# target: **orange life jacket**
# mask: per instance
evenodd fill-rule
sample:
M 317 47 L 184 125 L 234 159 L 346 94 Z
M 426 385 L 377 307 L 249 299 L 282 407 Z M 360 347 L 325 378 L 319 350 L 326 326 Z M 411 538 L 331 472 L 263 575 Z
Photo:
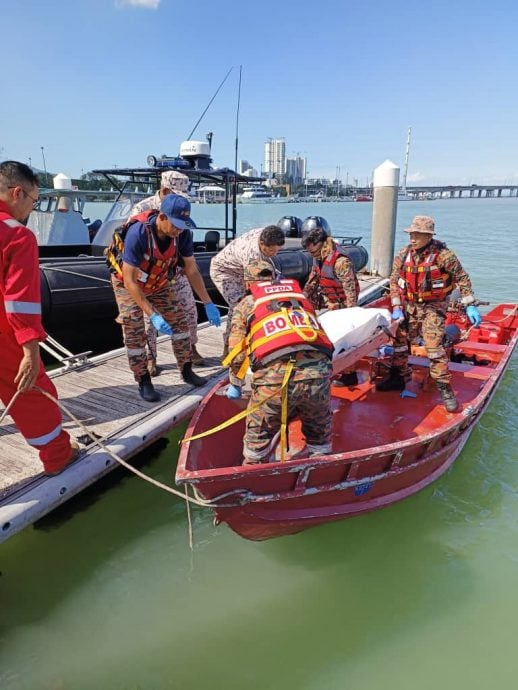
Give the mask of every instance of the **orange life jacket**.
M 437 241 L 433 241 L 431 251 L 425 255 L 423 262 L 416 264 L 409 245 L 407 249 L 406 257 L 401 267 L 398 284 L 402 298 L 410 302 L 427 302 L 444 300 L 453 289 L 453 285 L 449 274 L 442 272 L 436 263 L 437 254 L 447 245 Z
M 322 263 L 315 261 L 313 267 L 318 279 L 321 291 L 328 299 L 332 303 L 346 304 L 346 296 L 341 281 L 337 279 L 334 269 L 337 259 L 343 256 L 348 258 L 346 253 L 341 247 L 337 245 L 332 253 L 325 257 Z M 360 286 L 353 268 L 355 284 L 356 298 L 360 292 Z
M 152 217 L 157 215 L 157 210 L 148 210 L 134 216 L 114 233 L 112 242 L 106 252 L 107 261 L 111 271 L 116 274 L 117 279 L 122 282 L 122 267 L 124 247 L 124 240 L 129 228 L 137 222 L 144 223 L 148 244 L 147 251 L 138 267 L 140 271 L 138 281 L 140 289 L 146 294 L 155 292 L 167 284 L 171 273 L 178 260 L 176 238 L 172 240 L 165 252 L 160 251 L 150 223 Z
M 313 307 L 303 294 L 297 280 L 283 279 L 277 282 L 266 281 L 250 284 L 250 291 L 254 300 L 254 311 L 249 323 L 248 348 L 252 370 L 259 361 L 275 359 L 275 354 L 283 350 L 317 349 L 332 357 L 333 345 L 320 325 Z

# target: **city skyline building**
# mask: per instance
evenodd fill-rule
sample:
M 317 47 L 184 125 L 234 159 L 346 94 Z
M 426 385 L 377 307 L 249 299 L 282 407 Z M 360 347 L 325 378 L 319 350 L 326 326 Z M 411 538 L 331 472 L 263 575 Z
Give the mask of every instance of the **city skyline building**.
M 257 177 L 257 170 L 246 160 L 243 159 L 239 161 L 239 174 L 249 177 Z
M 264 146 L 264 171 L 268 177 L 285 175 L 286 171 L 286 146 L 284 138 L 268 138 Z
M 286 157 L 286 181 L 295 186 L 303 184 L 307 174 L 307 159 L 298 156 L 292 157 Z

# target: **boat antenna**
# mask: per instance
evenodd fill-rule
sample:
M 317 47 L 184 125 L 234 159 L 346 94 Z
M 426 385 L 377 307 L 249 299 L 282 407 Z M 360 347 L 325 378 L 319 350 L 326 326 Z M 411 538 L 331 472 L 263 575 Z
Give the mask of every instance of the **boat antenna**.
M 237 103 L 236 116 L 235 139 L 235 157 L 234 170 L 237 174 L 238 150 L 238 140 L 239 124 L 240 102 L 241 85 L 242 69 L 242 65 L 240 65 L 239 72 L 238 96 Z
M 194 127 L 186 139 L 189 140 L 194 133 L 211 104 L 219 92 L 228 77 L 233 69 L 232 66 L 227 73 L 214 94 L 207 105 L 205 109 L 196 123 Z
M 407 133 L 407 140 L 406 147 L 405 160 L 402 191 L 406 196 L 407 188 L 407 177 L 408 171 L 409 153 L 410 147 L 411 131 L 411 127 L 409 127 Z

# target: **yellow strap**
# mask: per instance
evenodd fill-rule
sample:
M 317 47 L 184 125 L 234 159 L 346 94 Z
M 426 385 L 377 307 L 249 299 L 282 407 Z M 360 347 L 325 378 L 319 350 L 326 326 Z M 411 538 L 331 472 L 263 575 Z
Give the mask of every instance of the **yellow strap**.
M 248 338 L 246 336 L 241 342 L 237 344 L 223 360 L 222 363 L 223 366 L 229 366 L 233 359 L 244 350 L 247 346 L 248 342 Z M 247 353 L 237 373 L 235 376 L 240 379 L 244 379 L 249 366 L 249 357 Z
M 238 354 L 244 350 L 247 344 L 247 338 L 245 337 L 237 344 L 236 344 L 223 360 L 222 363 L 223 366 L 228 366 Z
M 282 308 L 280 312 L 284 312 L 287 323 L 289 327 L 287 330 L 294 330 L 301 338 L 305 342 L 311 343 L 317 339 L 319 332 L 309 323 L 309 319 L 307 317 L 305 320 L 307 324 L 304 328 L 311 331 L 311 335 L 305 335 L 301 328 L 292 324 L 289 318 L 288 313 L 286 308 Z M 273 335 L 264 336 L 254 341 L 251 341 L 251 350 L 252 352 L 266 343 L 271 341 L 277 337 L 285 336 L 285 330 L 277 334 Z M 262 325 L 262 321 L 257 326 Z
M 202 438 L 222 430 L 239 421 L 258 409 L 267 401 L 278 395 L 279 391 L 278 389 L 251 408 L 246 409 L 222 423 L 202 433 L 180 440 L 178 444 L 181 444 Z M 281 424 L 281 462 L 283 462 L 285 453 L 287 432 L 287 391 L 285 391 L 288 381 L 293 369 L 294 362 L 290 360 L 287 364 L 286 369 L 281 387 L 282 395 Z
M 295 332 L 306 342 L 313 342 L 317 339 L 318 335 L 318 331 L 314 329 L 309 320 L 309 316 L 304 310 L 300 310 L 300 313 L 303 314 L 303 319 L 305 323 L 305 328 L 310 331 L 311 331 L 311 335 L 307 336 L 303 333 L 301 328 L 297 325 L 291 322 L 289 318 L 288 311 L 284 306 L 281 310 L 285 315 L 286 319 L 288 323 Z
M 287 384 L 293 369 L 294 361 L 290 359 L 287 365 L 281 388 L 281 418 L 280 441 L 280 462 L 284 462 L 285 458 L 285 454 L 287 447 L 287 427 L 288 405 L 288 395 Z
M 107 258 L 114 270 L 121 276 L 122 276 L 122 271 L 120 266 L 117 261 L 116 261 L 112 252 L 108 250 L 107 257 Z

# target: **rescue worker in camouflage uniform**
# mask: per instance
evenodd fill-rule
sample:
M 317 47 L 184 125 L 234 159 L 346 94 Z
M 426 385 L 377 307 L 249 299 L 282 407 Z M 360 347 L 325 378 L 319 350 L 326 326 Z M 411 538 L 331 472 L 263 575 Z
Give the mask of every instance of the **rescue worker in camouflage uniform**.
M 162 200 L 159 213 L 152 212 L 144 221 L 136 220 L 127 227 L 123 240 L 122 256 L 114 242 L 106 254 L 113 268 L 112 283 L 122 321 L 123 333 L 130 367 L 139 386 L 139 393 L 144 400 L 153 402 L 159 399 L 150 378 L 147 366 L 144 314 L 148 315 L 153 326 L 162 333 L 171 336 L 173 350 L 184 381 L 195 386 L 203 386 L 207 380 L 198 376 L 192 371 L 191 349 L 187 320 L 181 305 L 176 299 L 174 288 L 169 279 L 170 272 L 181 253 L 184 258 L 186 272 L 200 297 L 206 304 L 207 317 L 211 320 L 220 317 L 217 309 L 211 302 L 192 254 L 192 238 L 187 230 L 190 213 L 190 202 L 179 195 L 169 194 Z M 182 239 L 186 246 L 182 249 Z M 210 307 L 215 309 L 214 315 Z
M 192 288 L 186 276 L 180 259 L 173 278 L 176 298 L 181 305 L 188 319 L 191 344 L 192 361 L 194 365 L 203 365 L 204 361 L 196 347 L 198 336 L 197 322 L 198 316 L 195 299 Z M 161 173 L 161 187 L 154 195 L 146 198 L 135 204 L 131 210 L 129 218 L 148 210 L 159 210 L 162 199 L 168 194 L 173 193 L 184 197 L 188 199 L 189 179 L 186 174 L 173 170 L 169 170 Z M 158 375 L 159 371 L 157 367 L 157 333 L 146 316 L 146 329 L 148 352 L 148 369 L 152 377 Z M 196 227 L 192 221 L 192 227 Z
M 227 325 L 224 335 L 223 359 L 228 353 L 228 342 L 233 311 L 236 304 L 241 300 L 245 293 L 244 276 L 245 267 L 255 260 L 264 260 L 271 261 L 285 243 L 285 236 L 283 232 L 278 226 L 272 225 L 263 228 L 255 228 L 237 237 L 216 254 L 211 260 L 210 267 L 210 278 L 228 305 Z M 275 268 L 272 261 L 271 266 Z
M 288 366 L 293 366 L 286 388 L 288 413 L 286 422 L 300 417 L 309 455 L 330 454 L 332 417 L 330 406 L 330 381 L 333 346 L 320 326 L 310 302 L 305 298 L 296 280 L 274 279 L 275 270 L 269 262 L 260 260 L 252 262 L 244 268 L 244 279 L 247 293 L 234 309 L 229 337 L 230 383 L 226 396 L 233 399 L 241 397 L 241 386 L 248 355 L 252 373 L 252 388 L 243 447 L 244 465 L 268 462 L 274 455 L 282 424 L 282 383 Z M 277 393 L 254 411 L 253 407 L 273 393 Z
M 390 280 L 390 293 L 392 308 L 392 318 L 400 320 L 395 342 L 389 375 L 376 386 L 379 391 L 403 390 L 411 375 L 408 366 L 409 345 L 421 337 L 430 363 L 430 377 L 435 380 L 446 411 L 453 412 L 458 409 L 458 402 L 451 386 L 451 375 L 448 368 L 448 358 L 444 345 L 445 321 L 449 295 L 456 286 L 460 290 L 461 301 L 466 308 L 467 316 L 473 325 L 478 326 L 482 319 L 476 307 L 471 282 L 455 253 L 442 242 L 434 239 L 435 225 L 433 218 L 426 216 L 416 216 L 405 232 L 410 233 L 410 244 L 401 249 L 395 257 Z
M 304 293 L 316 309 L 334 310 L 358 306 L 357 302 L 360 289 L 352 261 L 342 251 L 340 247 L 328 234 L 324 228 L 316 227 L 307 234 L 302 240 L 302 246 L 313 258 L 312 268 L 304 289 Z M 349 369 L 334 380 L 334 385 L 353 386 L 358 384 L 358 377 L 355 369 Z

